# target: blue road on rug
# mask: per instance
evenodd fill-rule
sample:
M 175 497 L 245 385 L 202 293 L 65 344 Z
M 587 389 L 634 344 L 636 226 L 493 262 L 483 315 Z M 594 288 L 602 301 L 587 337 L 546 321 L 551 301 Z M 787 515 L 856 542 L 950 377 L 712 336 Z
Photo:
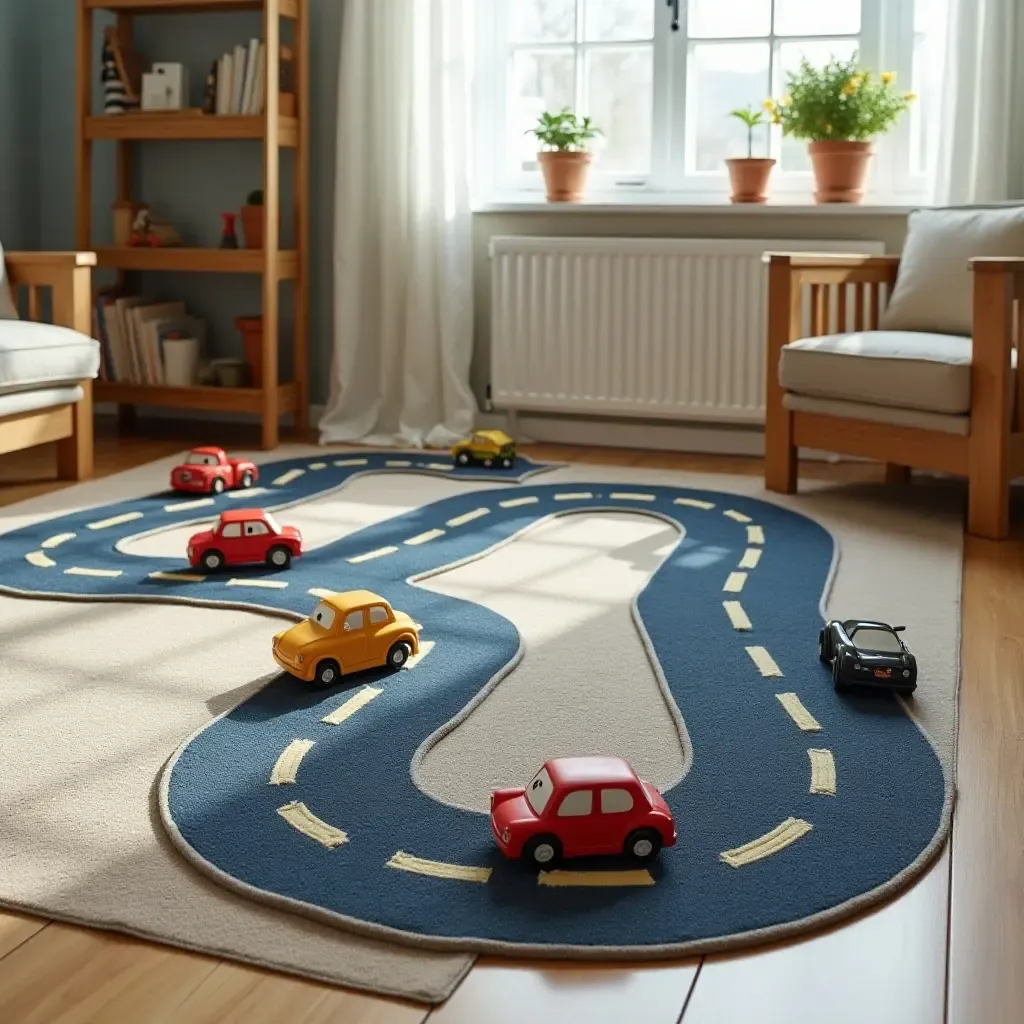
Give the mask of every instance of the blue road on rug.
M 245 893 L 382 937 L 471 950 L 548 951 L 563 955 L 714 948 L 733 937 L 795 930 L 881 887 L 915 863 L 949 823 L 943 769 L 929 741 L 894 698 L 837 695 L 815 653 L 823 600 L 835 554 L 832 535 L 810 518 L 755 498 L 679 487 L 537 483 L 531 477 L 547 467 L 522 460 L 520 466 L 499 478 L 510 485 L 441 499 L 310 551 L 285 572 L 237 570 L 191 582 L 173 577 L 190 571 L 178 560 L 125 554 L 116 545 L 134 535 L 254 502 L 228 494 L 202 503 L 166 493 L 47 520 L 0 536 L 0 588 L 20 594 L 136 600 L 142 598 L 248 605 L 304 617 L 318 600 L 309 591 L 365 588 L 378 592 L 424 625 L 422 639 L 435 645 L 414 667 L 395 673 L 365 672 L 323 691 L 283 674 L 183 744 L 162 778 L 162 813 L 171 836 L 196 865 Z M 597 509 L 653 513 L 686 531 L 640 593 L 635 608 L 687 731 L 694 757 L 688 774 L 665 794 L 678 826 L 679 841 L 649 867 L 649 883 L 552 887 L 496 851 L 486 815 L 442 804 L 416 788 L 410 767 L 425 741 L 462 712 L 517 656 L 521 639 L 512 623 L 487 608 L 419 587 L 409 579 L 481 554 L 553 515 Z M 291 459 L 262 466 L 265 508 L 279 508 L 322 494 L 365 472 L 442 472 L 422 456 L 390 452 L 331 460 Z M 293 783 L 270 783 L 294 741 L 303 741 L 291 763 Z M 572 870 L 626 870 L 615 858 L 567 862 Z M 494 474 L 443 467 L 444 475 L 494 480 Z M 338 725 L 322 720 L 351 699 L 350 711 Z M 581 711 L 585 714 L 587 682 L 580 679 Z M 431 531 L 428 543 L 404 543 Z

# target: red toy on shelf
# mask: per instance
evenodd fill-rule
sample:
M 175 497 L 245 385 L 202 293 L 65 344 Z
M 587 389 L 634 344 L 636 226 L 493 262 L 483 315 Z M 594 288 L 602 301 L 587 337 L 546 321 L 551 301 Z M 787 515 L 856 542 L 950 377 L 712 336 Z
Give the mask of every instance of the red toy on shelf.
M 628 762 L 619 757 L 595 756 L 558 758 L 547 761 L 525 789 L 500 789 L 492 792 L 490 816 L 493 833 L 502 852 L 509 858 L 525 860 L 538 867 L 549 867 L 565 857 L 623 853 L 635 861 L 646 862 L 656 857 L 662 847 L 672 846 L 676 841 L 675 823 L 665 801 L 655 786 L 639 779 Z
M 258 469 L 252 461 L 228 458 L 224 450 L 217 447 L 198 447 L 193 449 L 183 463 L 173 468 L 170 475 L 170 486 L 175 490 L 193 493 L 197 492 L 219 494 L 226 489 L 249 488 L 258 480 Z
M 258 563 L 264 563 L 272 569 L 288 569 L 293 559 L 302 555 L 302 538 L 299 530 L 291 526 L 281 526 L 271 514 L 259 509 L 229 509 L 222 513 L 214 529 L 197 533 L 190 538 L 187 550 L 189 564 L 212 572 L 225 566 Z

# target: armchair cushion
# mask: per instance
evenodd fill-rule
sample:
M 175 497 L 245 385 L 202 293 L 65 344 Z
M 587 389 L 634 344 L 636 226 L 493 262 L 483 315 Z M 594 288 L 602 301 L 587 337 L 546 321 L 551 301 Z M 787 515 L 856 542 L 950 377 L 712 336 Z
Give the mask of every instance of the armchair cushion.
M 0 319 L 0 395 L 40 388 L 47 388 L 97 377 L 100 362 L 99 345 L 97 341 L 69 328 L 29 321 Z
M 0 320 L 18 319 L 19 315 L 12 294 L 10 282 L 7 275 L 2 244 L 0 246 Z
M 779 369 L 779 382 L 785 391 L 805 396 L 961 416 L 970 410 L 971 376 L 971 338 L 955 335 L 881 330 L 830 335 L 799 340 L 782 348 Z
M 908 232 L 900 260 L 896 283 L 879 323 L 881 330 L 934 332 L 961 335 L 971 335 L 973 314 L 973 277 L 968 261 L 974 257 L 1024 256 L 1024 205 L 1007 207 L 922 209 L 913 212 L 908 219 Z

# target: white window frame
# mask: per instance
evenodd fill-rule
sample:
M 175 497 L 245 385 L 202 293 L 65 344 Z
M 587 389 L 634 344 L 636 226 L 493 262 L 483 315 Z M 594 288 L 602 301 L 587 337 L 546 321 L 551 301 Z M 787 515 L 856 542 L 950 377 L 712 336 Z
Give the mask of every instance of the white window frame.
M 693 70 L 689 58 L 696 44 L 766 41 L 771 43 L 771 95 L 780 96 L 785 86 L 778 69 L 779 45 L 792 41 L 859 39 L 859 58 L 873 68 L 895 71 L 901 88 L 911 89 L 915 43 L 913 0 L 861 0 L 861 28 L 857 36 L 767 36 L 721 39 L 687 38 L 688 1 L 679 0 L 679 32 L 670 31 L 670 9 L 664 0 L 650 0 L 655 9 L 652 154 L 650 174 L 631 178 L 601 170 L 599 161 L 593 166 L 589 186 L 591 196 L 627 203 L 633 194 L 664 196 L 674 202 L 728 202 L 729 184 L 726 167 L 710 173 L 686 170 L 688 80 Z M 474 84 L 474 136 L 472 178 L 475 202 L 486 202 L 516 197 L 526 200 L 543 198 L 543 182 L 539 169 L 515 173 L 506 168 L 508 89 L 510 63 L 514 50 L 609 48 L 636 45 L 636 41 L 589 43 L 573 42 L 512 45 L 508 40 L 508 0 L 478 0 L 475 36 L 477 52 L 474 64 L 482 70 Z M 886 135 L 878 140 L 868 186 L 871 201 L 907 204 L 928 201 L 931 184 L 926 174 L 914 173 L 912 151 L 915 135 L 913 110 Z M 811 172 L 785 171 L 776 165 L 772 180 L 773 196 L 807 198 L 813 190 Z M 770 128 L 770 155 L 778 159 L 782 140 L 780 127 Z M 581 99 L 582 75 L 577 76 L 577 104 Z

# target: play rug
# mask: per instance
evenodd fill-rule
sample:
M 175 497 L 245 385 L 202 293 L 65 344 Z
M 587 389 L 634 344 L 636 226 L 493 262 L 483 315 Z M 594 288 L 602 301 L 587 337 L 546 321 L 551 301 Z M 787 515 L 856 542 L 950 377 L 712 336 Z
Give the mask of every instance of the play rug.
M 756 497 L 759 481 L 591 466 L 531 467 L 501 484 L 395 452 L 337 457 L 322 452 L 265 464 L 260 502 L 317 536 L 316 546 L 284 573 L 257 569 L 201 578 L 172 555 L 198 518 L 240 503 L 232 494 L 198 503 L 163 493 L 49 518 L 0 536 L 0 573 L 11 592 L 247 607 L 294 619 L 307 615 L 322 592 L 366 587 L 423 623 L 421 657 L 394 676 L 370 671 L 325 691 L 273 673 L 268 638 L 282 623 L 264 618 L 266 684 L 187 738 L 159 778 L 160 818 L 184 856 L 220 884 L 249 897 L 372 937 L 444 950 L 623 958 L 709 950 L 794 933 L 846 915 L 906 883 L 939 848 L 949 825 L 959 632 L 960 510 L 941 489 L 899 496 L 876 489 L 825 488 L 791 499 Z M 621 753 L 666 792 L 680 840 L 643 870 L 612 861 L 567 863 L 565 873 L 533 873 L 497 854 L 485 815 L 490 788 L 524 784 L 546 756 L 591 752 Z M 823 613 L 904 621 L 922 672 L 918 694 L 908 706 L 887 697 L 837 696 L 815 650 Z M 426 487 L 424 472 L 446 478 Z M 192 672 L 205 671 L 197 650 Z

